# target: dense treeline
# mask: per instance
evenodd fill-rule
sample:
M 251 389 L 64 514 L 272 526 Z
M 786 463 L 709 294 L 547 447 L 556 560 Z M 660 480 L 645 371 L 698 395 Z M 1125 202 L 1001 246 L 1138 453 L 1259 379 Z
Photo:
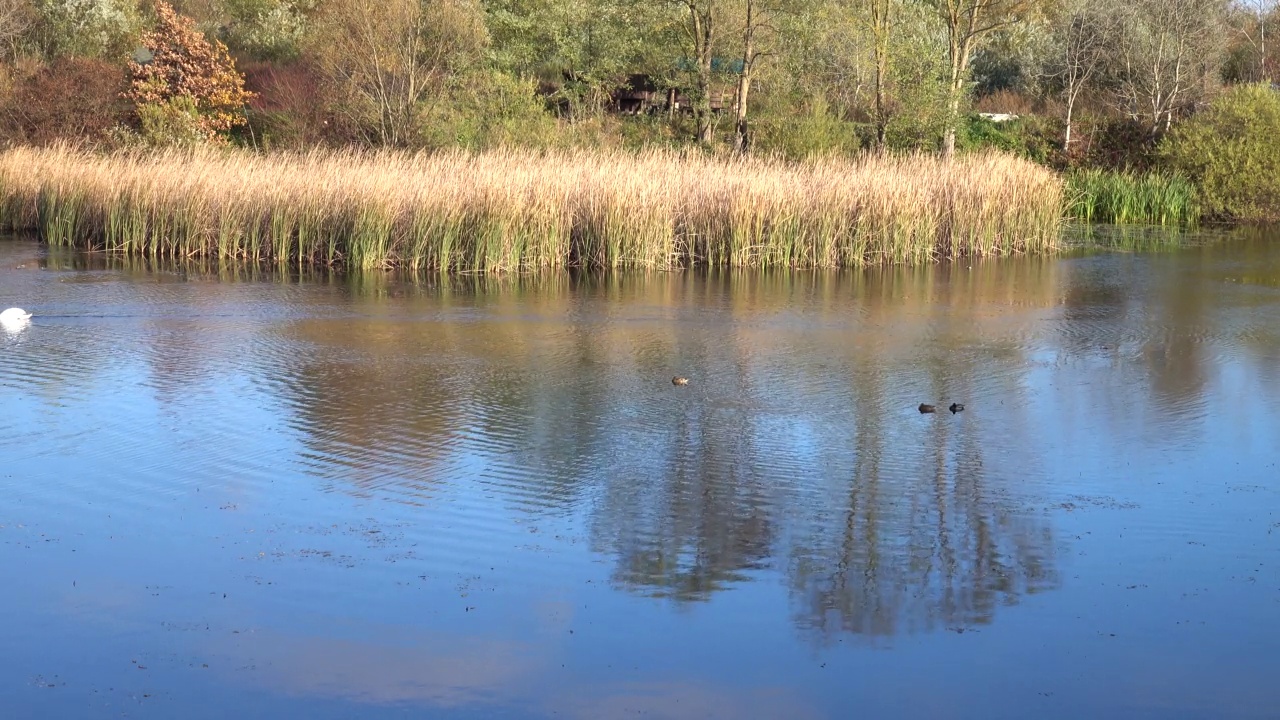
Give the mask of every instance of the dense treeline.
M 1280 54 L 1278 0 L 173 0 L 172 6 L 156 0 L 0 0 L 0 142 L 43 145 L 70 138 L 100 146 L 233 143 L 265 149 L 358 146 L 417 149 L 518 147 L 567 149 L 699 146 L 796 158 L 874 148 L 953 152 L 993 146 L 1048 165 L 1165 172 L 1231 185 L 1220 169 L 1198 164 L 1192 146 L 1205 147 L 1223 132 L 1269 134 L 1272 130 L 1213 125 L 1271 113 Z M 1210 213 L 1241 214 L 1229 186 L 1208 199 Z M 1238 153 L 1262 171 L 1277 161 L 1248 142 Z M 1268 214 L 1269 191 L 1249 189 L 1248 214 Z

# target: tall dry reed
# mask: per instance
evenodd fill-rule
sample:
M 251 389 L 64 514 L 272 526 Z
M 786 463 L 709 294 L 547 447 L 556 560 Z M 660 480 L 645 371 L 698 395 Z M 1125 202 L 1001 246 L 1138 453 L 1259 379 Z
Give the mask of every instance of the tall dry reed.
M 211 256 L 259 261 L 490 272 L 581 266 L 672 268 L 686 265 L 832 267 L 1047 250 L 1055 246 L 1061 224 L 1064 186 L 1056 174 L 1025 161 L 998 155 L 976 155 L 949 162 L 930 157 L 873 155 L 798 163 L 761 159 L 719 159 L 670 153 L 534 153 L 516 152 L 422 154 L 341 152 L 260 155 L 231 151 L 176 151 L 99 154 L 64 148 L 13 148 L 0 153 L 0 222 L 14 229 L 35 230 L 50 244 L 154 256 Z

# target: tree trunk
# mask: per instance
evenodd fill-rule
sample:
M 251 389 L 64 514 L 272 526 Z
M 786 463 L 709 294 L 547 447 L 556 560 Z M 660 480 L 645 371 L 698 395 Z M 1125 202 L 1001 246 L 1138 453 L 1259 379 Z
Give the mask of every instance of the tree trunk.
M 711 145 L 713 128 L 710 97 L 711 90 L 713 41 L 714 37 L 711 8 L 709 3 L 704 13 L 696 2 L 690 2 L 689 6 L 691 14 L 695 54 L 697 63 L 697 95 L 694 106 L 694 114 L 697 127 L 697 141 L 704 145 Z
M 745 62 L 739 81 L 736 102 L 736 118 L 735 127 L 736 135 L 735 144 L 738 152 L 744 154 L 749 152 L 749 144 L 747 118 L 747 104 L 750 87 L 750 64 Z
M 959 110 L 960 100 L 958 88 L 953 87 L 948 108 L 948 121 L 943 143 L 942 152 L 943 158 L 949 160 L 955 157 L 956 140 L 959 120 Z
M 888 116 L 886 97 L 886 79 L 888 71 L 888 60 L 890 44 L 889 32 L 890 28 L 890 0 L 875 0 L 872 5 L 873 27 L 875 38 L 875 74 L 874 81 L 875 103 L 876 143 L 877 149 L 885 149 L 887 142 L 887 130 Z
M 1264 14 L 1260 19 L 1260 82 L 1269 83 L 1270 79 L 1267 67 L 1266 28 L 1267 17 Z
M 706 66 L 699 69 L 699 91 L 695 106 L 695 114 L 697 126 L 697 141 L 704 145 L 710 145 L 712 141 L 713 124 L 710 98 L 711 90 L 711 74 L 709 61 Z
M 952 16 L 949 26 L 949 48 L 950 74 L 947 124 L 943 142 L 942 153 L 943 157 L 949 160 L 954 157 L 959 118 L 959 108 L 973 40 L 972 27 L 967 30 L 961 29 L 959 17 Z M 969 19 L 971 25 L 975 19 L 972 15 Z
M 1068 100 L 1066 111 L 1065 129 L 1063 145 L 1063 151 L 1064 155 L 1069 155 L 1072 138 L 1073 100 Z
M 744 42 L 743 65 L 739 80 L 735 108 L 735 150 L 741 154 L 746 154 L 749 150 L 749 146 L 747 122 L 748 98 L 750 87 L 752 66 L 755 60 L 753 43 L 754 37 L 754 4 L 753 0 L 748 0 L 746 7 L 746 24 L 744 32 Z
M 887 117 L 884 87 L 884 80 L 881 67 L 877 67 L 875 81 L 876 147 L 883 150 L 887 144 Z

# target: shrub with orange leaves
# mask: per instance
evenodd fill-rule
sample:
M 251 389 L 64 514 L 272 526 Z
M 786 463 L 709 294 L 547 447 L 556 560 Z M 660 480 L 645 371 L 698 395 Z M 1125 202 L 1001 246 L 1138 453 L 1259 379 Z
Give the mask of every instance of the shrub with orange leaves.
M 222 141 L 230 130 L 246 123 L 245 107 L 254 94 L 244 89 L 244 78 L 237 70 L 226 46 L 217 40 L 211 42 L 197 29 L 193 20 L 179 14 L 166 1 L 156 0 L 156 27 L 142 35 L 142 44 L 152 56 L 146 62 L 131 61 L 132 83 L 127 96 L 139 110 L 139 117 L 149 116 L 147 109 L 164 108 L 178 104 L 187 107 L 195 105 L 197 129 L 210 141 Z

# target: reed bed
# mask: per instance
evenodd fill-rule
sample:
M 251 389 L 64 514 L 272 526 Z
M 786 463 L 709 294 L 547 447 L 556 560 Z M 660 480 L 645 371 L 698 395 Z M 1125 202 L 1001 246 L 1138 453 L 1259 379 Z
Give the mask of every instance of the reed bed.
M 829 159 L 798 163 L 764 159 L 722 159 L 669 153 L 537 153 L 517 152 L 418 154 L 349 151 L 259 155 L 240 151 L 161 151 L 100 154 L 65 147 L 8 149 L 0 154 L 0 223 L 16 230 L 35 230 L 48 244 L 155 257 L 200 257 L 368 268 L 390 267 L 469 272 L 499 272 L 562 268 L 670 268 L 688 266 L 829 268 L 1050 250 L 1056 246 L 1062 221 L 1063 183 L 1054 173 L 1022 160 L 995 154 L 969 156 L 949 162 L 926 156 L 871 155 L 851 160 Z
M 1185 179 L 1157 173 L 1143 174 L 1090 169 L 1073 172 L 1068 177 L 1068 214 L 1073 218 L 1087 223 L 1144 224 L 1167 226 L 1193 226 L 1198 224 L 1202 212 L 1195 186 Z

